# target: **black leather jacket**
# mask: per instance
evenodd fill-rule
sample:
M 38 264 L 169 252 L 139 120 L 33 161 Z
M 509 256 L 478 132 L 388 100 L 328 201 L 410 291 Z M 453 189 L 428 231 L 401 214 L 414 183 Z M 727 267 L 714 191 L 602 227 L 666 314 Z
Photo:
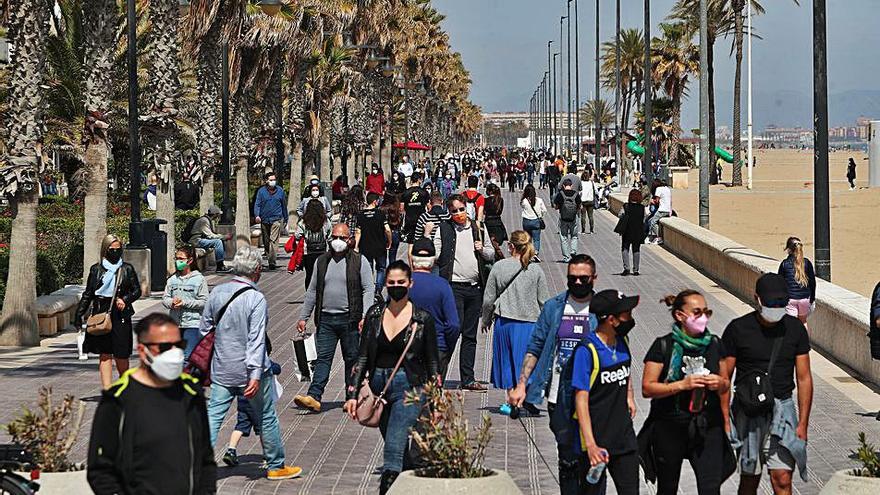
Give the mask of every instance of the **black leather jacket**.
M 140 283 L 135 270 L 131 264 L 123 262 L 119 274 L 120 278 L 116 297 L 122 298 L 126 305 L 120 315 L 124 318 L 130 318 L 134 313 L 132 303 L 141 297 L 141 290 Z M 84 291 L 76 313 L 74 324 L 76 328 L 80 328 L 82 324 L 91 314 L 91 307 L 95 296 L 95 292 L 101 285 L 101 281 L 106 270 L 100 262 L 91 266 Z M 113 312 L 118 314 L 115 305 L 111 305 Z
M 434 319 L 429 313 L 414 306 L 412 320 L 415 325 L 415 336 L 401 366 L 405 371 L 410 384 L 414 386 L 422 386 L 430 380 L 440 383 L 439 370 L 439 356 Z M 347 389 L 347 399 L 356 399 L 361 385 L 367 375 L 371 376 L 375 368 L 375 361 L 377 354 L 377 339 L 383 330 L 382 325 L 383 314 L 387 304 L 383 302 L 370 307 L 366 315 L 360 341 L 358 360 L 352 370 L 353 379 Z M 413 331 L 413 325 L 409 325 L 405 331 L 405 338 L 407 342 Z

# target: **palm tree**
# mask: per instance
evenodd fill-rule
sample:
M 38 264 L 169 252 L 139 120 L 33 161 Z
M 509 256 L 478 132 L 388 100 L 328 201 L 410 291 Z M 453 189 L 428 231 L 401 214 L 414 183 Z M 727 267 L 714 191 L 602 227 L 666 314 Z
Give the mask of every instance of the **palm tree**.
M 579 111 L 582 128 L 587 129 L 594 127 L 598 116 L 600 127 L 605 128 L 610 127 L 614 121 L 614 115 L 613 106 L 607 101 L 603 99 L 594 99 L 586 102 L 578 111 Z
M 39 339 L 36 313 L 33 306 L 36 296 L 36 223 L 39 181 L 38 174 L 44 159 L 42 150 L 44 105 L 45 97 L 43 88 L 45 81 L 47 60 L 46 51 L 51 9 L 44 0 L 19 0 L 6 5 L 10 12 L 8 37 L 15 48 L 9 66 L 6 125 L 6 145 L 8 154 L 0 165 L 0 192 L 10 198 L 10 209 L 12 213 L 9 266 L 15 268 L 8 271 L 0 330 L 0 345 L 39 345 Z
M 147 144 L 145 148 L 145 161 L 158 177 L 157 206 L 156 217 L 167 221 L 159 228 L 167 233 L 166 272 L 172 272 L 174 255 L 176 248 L 175 223 L 173 190 L 174 186 L 174 176 L 180 167 L 180 155 L 176 148 L 180 131 L 176 118 L 178 114 L 177 101 L 180 84 L 180 66 L 178 54 L 178 42 L 179 6 L 177 0 L 151 0 L 149 7 L 150 30 L 148 37 L 146 52 L 149 64 L 150 76 L 145 91 L 150 108 L 142 117 L 144 138 Z
M 621 116 L 620 128 L 624 131 L 629 128 L 630 117 L 633 104 L 640 108 L 642 99 L 644 48 L 644 35 L 639 29 L 623 29 L 620 36 L 621 52 L 620 70 L 621 74 Z M 616 40 L 603 43 L 603 50 L 601 72 L 602 83 L 605 88 L 613 90 L 616 84 L 615 67 Z
M 683 23 L 660 23 L 662 37 L 654 39 L 652 43 L 652 78 L 656 86 L 661 86 L 671 101 L 672 108 L 671 115 L 671 128 L 669 148 L 669 164 L 678 165 L 679 142 L 681 135 L 681 110 L 682 100 L 687 94 L 687 87 L 690 76 L 699 72 L 699 48 L 692 43 L 693 35 L 692 30 Z
M 115 0 L 88 0 L 82 3 L 83 40 L 84 44 L 85 114 L 82 131 L 84 152 L 83 183 L 85 192 L 84 205 L 84 225 L 83 278 L 87 277 L 91 265 L 99 261 L 101 241 L 106 234 L 107 200 L 107 172 L 109 149 L 107 138 L 108 118 L 112 100 L 114 51 L 118 41 L 118 26 L 120 18 Z M 79 4 L 80 0 L 58 3 L 65 4 Z

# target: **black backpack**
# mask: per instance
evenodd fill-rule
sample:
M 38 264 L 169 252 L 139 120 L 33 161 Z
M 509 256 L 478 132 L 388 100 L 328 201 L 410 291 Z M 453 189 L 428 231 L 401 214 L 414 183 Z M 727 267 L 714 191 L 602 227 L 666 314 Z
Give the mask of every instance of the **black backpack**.
M 771 372 L 779 353 L 785 334 L 775 339 L 766 372 L 757 369 L 749 371 L 738 377 L 735 383 L 734 400 L 738 408 L 742 410 L 746 415 L 751 417 L 765 415 L 773 411 L 774 397 L 771 379 Z
M 577 200 L 578 193 L 576 192 L 570 195 L 566 195 L 564 191 L 558 193 L 562 195 L 562 204 L 560 208 L 560 220 L 572 222 L 576 220 L 578 211 Z

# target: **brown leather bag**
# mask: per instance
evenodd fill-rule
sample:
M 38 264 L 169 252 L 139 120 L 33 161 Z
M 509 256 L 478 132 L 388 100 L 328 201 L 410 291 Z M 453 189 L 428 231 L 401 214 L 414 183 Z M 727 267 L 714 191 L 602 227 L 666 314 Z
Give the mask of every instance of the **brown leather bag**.
M 369 380 L 364 378 L 359 391 L 356 408 L 356 416 L 359 423 L 364 426 L 369 427 L 378 427 L 380 423 L 381 418 L 386 402 L 384 398 L 387 391 L 392 381 L 403 361 L 414 339 L 416 331 L 416 324 L 414 321 L 411 328 L 411 335 L 402 353 L 391 374 L 388 378 L 381 392 L 378 396 L 374 395 L 369 384 Z
M 98 336 L 105 335 L 111 332 L 112 328 L 112 322 L 111 313 L 115 304 L 116 295 L 118 291 L 120 275 L 118 271 L 117 271 L 115 283 L 114 294 L 112 298 L 111 297 L 110 307 L 107 312 L 94 313 L 86 319 L 86 332 L 90 335 Z

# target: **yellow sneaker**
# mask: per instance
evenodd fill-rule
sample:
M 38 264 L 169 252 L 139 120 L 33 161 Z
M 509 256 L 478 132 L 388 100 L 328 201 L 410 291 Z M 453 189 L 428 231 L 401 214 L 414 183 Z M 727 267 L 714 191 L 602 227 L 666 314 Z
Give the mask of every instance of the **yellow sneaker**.
M 268 470 L 267 475 L 268 480 L 282 480 L 296 478 L 300 476 L 302 472 L 302 468 L 295 466 L 284 466 L 280 468 L 272 470 Z
M 294 402 L 298 407 L 302 408 L 307 409 L 318 414 L 321 410 L 321 403 L 315 399 L 308 395 L 296 395 L 294 398 Z

